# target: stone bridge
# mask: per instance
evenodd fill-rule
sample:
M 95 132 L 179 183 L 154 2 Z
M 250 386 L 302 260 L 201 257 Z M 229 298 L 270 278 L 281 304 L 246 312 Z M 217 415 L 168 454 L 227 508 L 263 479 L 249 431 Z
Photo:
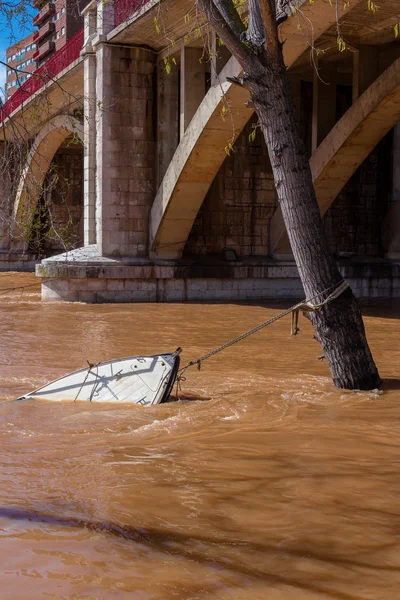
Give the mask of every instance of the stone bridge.
M 3 114 L 3 149 L 17 137 L 29 148 L 15 190 L 0 189 L 3 208 L 11 217 L 4 220 L 1 254 L 8 269 L 11 256 L 35 258 L 32 231 L 45 207 L 51 217 L 55 213 L 59 231 L 65 231 L 65 218 L 80 234 L 44 248 L 49 256 L 35 267 L 42 280 L 42 299 L 96 302 L 211 300 L 249 300 L 303 296 L 277 202 L 269 160 L 245 92 L 226 78 L 240 74 L 240 66 L 209 28 L 182 0 L 150 1 L 135 13 L 125 2 L 91 2 L 84 10 L 85 24 L 80 53 L 71 54 L 72 61 L 21 102 L 14 101 Z M 329 241 L 341 269 L 360 296 L 400 296 L 400 128 L 400 44 L 394 39 L 393 27 L 400 19 L 400 11 L 395 0 L 388 0 L 375 16 L 368 13 L 365 0 L 352 0 L 350 9 L 339 3 L 341 30 L 347 41 L 347 50 L 339 53 L 336 42 L 336 14 L 321 0 L 301 4 L 280 28 L 287 68 Z M 71 155 L 82 171 L 83 186 L 75 185 L 64 207 L 45 189 L 55 162 L 71 165 Z M 69 148 L 71 138 L 83 139 L 83 151 Z M 318 65 L 310 64 L 310 39 L 315 46 Z M 50 229 L 57 234 L 53 221 Z

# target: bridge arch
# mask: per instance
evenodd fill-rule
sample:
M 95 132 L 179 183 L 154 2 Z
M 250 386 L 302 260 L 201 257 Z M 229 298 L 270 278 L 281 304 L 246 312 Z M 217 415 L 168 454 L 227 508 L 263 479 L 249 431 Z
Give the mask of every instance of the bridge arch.
M 150 252 L 153 257 L 166 258 L 180 258 L 198 212 L 206 195 L 226 156 L 225 148 L 230 140 L 234 142 L 253 115 L 253 109 L 245 107 L 249 96 L 246 90 L 229 82 L 226 77 L 239 76 L 241 72 L 239 63 L 232 57 L 225 66 L 220 75 L 220 81 L 208 91 L 183 136 L 169 165 L 158 191 L 151 210 L 149 228 Z M 288 40 L 283 47 L 285 63 L 288 70 L 308 47 L 307 37 L 300 26 L 295 14 L 282 24 L 280 30 L 282 39 Z M 335 24 L 337 16 L 331 11 L 327 10 L 325 2 L 302 3 L 302 12 L 312 26 L 312 34 L 314 42 L 331 26 Z M 222 102 L 229 106 L 231 117 L 221 118 Z M 343 14 L 345 4 L 338 7 L 340 18 Z M 356 6 L 361 0 L 355 0 L 352 6 Z
M 380 75 L 355 102 L 340 119 L 321 143 L 310 159 L 310 164 L 316 193 L 322 217 L 325 214 L 350 178 L 379 142 L 400 120 L 400 57 Z M 270 222 L 270 248 L 271 254 L 285 254 L 288 250 L 288 240 L 281 210 L 278 206 Z
M 13 239 L 21 237 L 22 229 L 30 229 L 39 199 L 41 195 L 45 178 L 55 155 L 61 144 L 72 134 L 83 143 L 83 124 L 70 115 L 57 115 L 47 122 L 36 137 L 31 147 L 24 167 L 21 173 L 13 208 Z

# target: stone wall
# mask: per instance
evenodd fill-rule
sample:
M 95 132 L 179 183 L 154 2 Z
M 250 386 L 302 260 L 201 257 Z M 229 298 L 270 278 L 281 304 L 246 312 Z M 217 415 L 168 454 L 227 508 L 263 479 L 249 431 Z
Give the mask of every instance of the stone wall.
M 293 263 L 275 263 L 266 260 L 263 264 L 253 260 L 253 264 L 231 266 L 224 262 L 207 269 L 193 266 L 187 271 L 178 267 L 162 265 L 143 264 L 129 265 L 116 261 L 105 262 L 101 265 L 87 263 L 87 267 L 80 266 L 72 261 L 64 264 L 55 262 L 50 258 L 38 265 L 35 273 L 42 277 L 42 299 L 46 301 L 117 302 L 175 302 L 198 301 L 264 301 L 268 298 L 276 300 L 302 298 L 304 294 L 297 270 Z M 376 264 L 339 264 L 340 273 L 349 281 L 356 296 L 363 298 L 400 298 L 400 266 L 383 260 Z
M 391 191 L 391 183 L 392 163 L 391 159 L 392 141 L 392 135 L 390 132 L 374 150 L 354 174 L 325 215 L 324 223 L 330 247 L 334 254 L 345 252 L 353 253 L 358 256 L 379 256 L 384 254 L 384 249 L 382 245 L 382 225 L 386 214 L 388 210 Z
M 225 160 L 210 188 L 196 219 L 185 248 L 185 256 L 219 254 L 226 248 L 233 248 L 239 256 L 267 255 L 268 251 L 269 237 L 269 222 L 275 210 L 276 204 L 276 195 L 271 168 L 264 141 L 259 128 L 255 129 L 255 140 L 250 142 L 249 137 L 254 131 L 255 118 L 246 127 L 234 145 L 234 150 Z
M 36 252 L 41 256 L 50 256 L 64 250 L 70 250 L 83 245 L 83 149 L 81 145 L 66 145 L 58 150 L 53 159 L 51 170 L 47 175 L 44 184 L 44 192 L 38 203 L 30 240 L 30 249 Z
M 96 87 L 97 101 L 97 136 L 96 140 L 97 156 L 97 191 L 96 195 L 97 243 L 102 256 L 137 256 L 144 257 L 148 255 L 148 217 L 150 208 L 154 198 L 156 166 L 156 148 L 154 130 L 154 82 L 155 54 L 148 50 L 134 47 L 130 48 L 101 44 L 96 53 L 97 67 Z
M 264 140 L 258 127 L 254 141 L 248 140 L 256 121 L 255 117 L 246 127 L 234 146 L 234 151 L 225 160 L 210 188 L 196 219 L 186 245 L 184 256 L 219 255 L 226 248 L 233 248 L 240 257 L 269 255 L 269 224 L 276 207 L 276 196 L 271 168 Z M 391 164 L 392 136 L 390 132 L 355 173 L 326 214 L 324 220 L 329 246 L 334 254 L 349 252 L 359 256 L 383 256 L 382 238 L 382 223 L 387 212 L 391 188 Z M 303 82 L 300 115 L 300 127 L 308 147 L 310 145 L 311 113 L 309 100 L 310 86 Z M 342 89 L 338 89 L 338 112 L 340 107 Z

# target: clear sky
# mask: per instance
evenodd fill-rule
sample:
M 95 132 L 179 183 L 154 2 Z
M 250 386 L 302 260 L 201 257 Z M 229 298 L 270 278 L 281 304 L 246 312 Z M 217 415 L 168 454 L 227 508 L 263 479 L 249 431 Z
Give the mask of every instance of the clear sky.
M 32 17 L 35 11 L 27 4 L 26 13 L 23 18 L 19 17 L 12 20 L 11 28 L 9 24 L 8 24 L 4 14 L 1 9 L 2 0 L 0 0 L 0 60 L 5 62 L 6 54 L 6 48 L 10 45 L 29 34 L 33 30 Z M 6 69 L 4 65 L 0 64 L 0 96 L 3 98 L 6 73 Z

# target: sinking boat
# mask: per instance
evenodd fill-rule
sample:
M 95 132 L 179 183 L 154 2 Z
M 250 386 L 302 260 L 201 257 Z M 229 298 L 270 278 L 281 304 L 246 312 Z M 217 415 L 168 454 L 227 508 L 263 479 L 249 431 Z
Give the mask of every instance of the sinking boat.
M 68 374 L 48 384 L 17 399 L 17 400 L 40 399 L 55 401 L 85 401 L 131 403 L 145 406 L 155 404 L 159 404 L 167 401 L 177 376 L 180 360 L 179 354 L 182 349 L 178 348 L 174 353 L 168 353 L 150 356 L 138 356 L 116 359 L 96 364 L 88 363 L 88 367 Z

